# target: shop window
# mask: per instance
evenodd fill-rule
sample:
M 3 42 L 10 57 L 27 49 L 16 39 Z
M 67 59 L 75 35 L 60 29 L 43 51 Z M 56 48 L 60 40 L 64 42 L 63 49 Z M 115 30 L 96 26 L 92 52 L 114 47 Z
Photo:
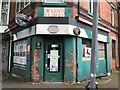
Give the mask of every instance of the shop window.
M 17 0 L 16 5 L 16 13 L 18 13 L 28 5 L 30 4 L 30 0 Z
M 91 59 L 91 40 L 87 39 L 83 39 L 82 42 L 82 60 L 85 61 L 90 61 Z
M 26 64 L 27 60 L 27 40 L 22 40 L 14 42 L 14 52 L 13 65 L 14 68 L 17 68 L 22 70 L 26 70 L 26 66 L 27 62 Z
M 115 44 L 115 40 L 112 40 L 112 58 L 115 59 L 116 57 L 116 53 Z
M 104 59 L 105 59 L 105 43 L 103 42 L 98 42 L 98 56 L 99 60 Z
M 45 0 L 42 2 L 47 3 L 64 3 L 64 0 Z

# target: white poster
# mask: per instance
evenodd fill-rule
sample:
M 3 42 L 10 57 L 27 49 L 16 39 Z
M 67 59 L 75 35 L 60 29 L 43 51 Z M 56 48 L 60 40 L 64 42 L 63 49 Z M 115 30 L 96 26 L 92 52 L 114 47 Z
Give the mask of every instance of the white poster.
M 85 49 L 84 53 L 85 57 L 91 57 L 91 48 L 87 47 L 85 47 Z
M 50 50 L 50 56 L 49 54 L 50 62 L 50 71 L 58 71 L 58 58 L 60 58 L 60 56 L 58 54 L 58 50 Z
M 27 63 L 27 53 L 26 55 L 27 51 L 27 41 L 26 40 L 22 40 L 20 41 L 14 42 L 14 58 L 13 59 L 14 67 L 17 68 L 24 70 L 27 69 L 25 67 Z
M 50 60 L 50 71 L 58 71 L 58 60 Z

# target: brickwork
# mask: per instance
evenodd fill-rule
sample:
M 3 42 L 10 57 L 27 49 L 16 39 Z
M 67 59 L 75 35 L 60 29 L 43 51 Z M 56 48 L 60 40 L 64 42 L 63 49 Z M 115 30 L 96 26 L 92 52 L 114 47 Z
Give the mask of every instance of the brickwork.
M 99 9 L 100 7 L 99 13 L 99 17 L 100 15 L 101 20 L 99 20 L 99 25 L 103 26 L 105 28 L 110 30 L 109 36 L 110 38 L 110 60 L 111 64 L 110 62 L 111 69 L 112 69 L 118 66 L 118 36 L 117 38 L 118 34 L 118 19 L 117 12 L 117 8 L 115 10 L 115 25 L 114 29 L 111 25 L 111 8 L 110 1 L 108 0 L 100 0 L 101 2 L 99 4 Z M 88 14 L 89 5 L 88 4 L 87 0 L 85 2 L 80 0 L 79 5 L 80 6 L 78 10 L 78 3 L 74 1 L 74 3 L 71 3 L 69 2 L 68 1 L 67 6 L 72 7 L 71 11 L 72 15 L 72 18 L 76 18 L 76 16 L 79 16 L 91 22 L 93 17 Z M 29 14 L 33 16 L 33 18 L 36 18 L 37 16 L 38 6 L 42 7 L 41 3 L 39 1 L 39 3 L 37 2 L 36 4 L 34 1 L 30 7 L 26 7 L 22 12 L 28 15 Z M 112 60 L 112 53 L 111 55 L 112 50 L 111 45 L 112 47 L 111 40 L 112 40 L 111 37 L 116 37 L 116 60 Z M 12 4 L 10 6 L 11 10 L 10 8 L 10 21 L 12 21 L 15 17 L 15 4 L 16 6 L 15 2 L 13 3 L 12 1 Z M 117 4 L 116 2 L 111 2 L 116 5 L 114 6 L 117 7 L 116 3 Z M 10 26 L 12 24 L 11 22 Z M 78 12 L 79 9 L 79 14 Z M 65 0 L 67 1 L 69 0 Z
M 117 3 L 115 2 L 110 2 L 109 0 L 105 1 L 107 0 L 100 0 L 99 5 L 99 9 L 100 7 L 99 12 L 99 17 L 102 19 L 98 21 L 99 25 L 110 30 L 109 36 L 110 38 L 110 48 L 109 46 L 110 52 L 110 68 L 113 69 L 114 69 L 114 68 L 119 66 L 119 61 L 118 56 L 119 58 L 118 53 L 118 20 L 117 7 Z M 92 19 L 92 16 L 88 15 L 88 11 L 89 7 L 88 2 L 82 2 L 81 0 L 80 5 L 80 15 L 78 15 L 86 20 L 90 21 L 91 23 Z M 114 4 L 115 8 L 115 13 L 114 11 L 115 15 L 115 20 L 114 24 L 115 22 L 115 27 L 112 27 L 111 20 L 112 22 L 111 17 L 111 3 Z M 116 49 L 116 56 L 115 60 L 113 60 L 112 55 L 112 43 L 111 43 L 113 38 L 117 40 L 115 40 L 116 42 L 116 47 L 115 45 Z

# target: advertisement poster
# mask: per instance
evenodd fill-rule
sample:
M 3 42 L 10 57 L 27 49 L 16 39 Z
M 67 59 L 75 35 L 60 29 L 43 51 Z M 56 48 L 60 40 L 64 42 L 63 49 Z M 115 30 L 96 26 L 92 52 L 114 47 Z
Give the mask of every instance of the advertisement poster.
M 13 58 L 14 68 L 18 68 L 24 70 L 26 70 L 27 54 L 27 41 L 26 40 L 22 40 L 20 41 L 14 42 L 14 57 Z
M 55 72 L 59 71 L 58 70 L 58 58 L 60 58 L 58 54 L 58 50 L 51 50 L 50 53 L 50 57 L 49 55 L 50 59 L 50 71 Z

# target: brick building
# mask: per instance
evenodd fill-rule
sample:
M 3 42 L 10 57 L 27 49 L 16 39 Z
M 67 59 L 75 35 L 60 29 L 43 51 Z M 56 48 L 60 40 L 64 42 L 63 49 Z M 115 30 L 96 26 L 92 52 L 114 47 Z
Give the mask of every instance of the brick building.
M 45 0 L 37 2 L 31 2 L 28 0 L 28 2 L 21 2 L 19 1 L 15 2 L 11 2 L 10 13 L 10 22 L 9 29 L 13 36 L 13 40 L 11 54 L 11 73 L 18 76 L 23 77 L 28 80 L 38 81 L 59 82 L 78 82 L 84 79 L 88 79 L 90 76 L 90 66 L 91 52 L 92 30 L 93 7 L 93 0 L 80 1 L 69 2 L 66 0 Z M 119 66 L 118 61 L 118 30 L 117 3 L 115 2 L 104 1 L 102 0 L 99 4 L 99 14 L 98 21 L 99 19 L 98 34 L 98 48 L 96 58 L 97 56 L 97 64 L 96 68 L 97 68 L 96 72 L 97 76 L 109 73 L 110 69 L 114 69 L 114 68 Z M 19 23 L 19 18 L 15 18 L 16 16 L 20 17 L 21 13 L 26 19 Z M 31 19 L 30 22 L 27 18 Z M 26 23 L 27 19 L 29 22 Z
M 9 50 L 10 45 L 9 47 L 10 43 L 10 37 L 9 33 L 5 33 L 5 30 L 8 30 L 9 18 L 9 12 L 10 0 L 0 0 L 0 61 L 3 61 L 1 62 L 2 66 L 1 64 L 2 70 L 2 71 L 7 72 L 8 72 L 9 66 L 8 64 L 10 63 L 7 61 L 11 61 L 9 59 L 9 52 L 10 48 Z

